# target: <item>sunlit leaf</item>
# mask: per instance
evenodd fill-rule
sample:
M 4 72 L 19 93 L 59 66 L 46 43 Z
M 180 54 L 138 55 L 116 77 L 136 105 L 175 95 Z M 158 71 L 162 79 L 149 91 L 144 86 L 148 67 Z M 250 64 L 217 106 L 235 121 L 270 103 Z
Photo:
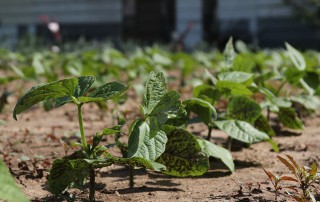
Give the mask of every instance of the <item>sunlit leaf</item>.
M 198 143 L 199 143 L 201 147 L 203 152 L 207 154 L 209 156 L 219 159 L 228 167 L 231 172 L 235 172 L 235 168 L 232 156 L 229 150 L 214 144 L 213 143 L 203 139 L 198 139 Z
M 216 126 L 221 130 L 228 134 L 229 135 L 233 138 L 243 142 L 250 143 L 252 143 L 264 141 L 269 139 L 269 136 L 263 132 L 260 131 L 254 128 L 253 126 L 246 122 L 235 120 L 226 120 L 224 121 L 215 121 Z
M 128 158 L 133 157 L 140 157 L 153 161 L 159 157 L 165 150 L 166 143 L 167 141 L 167 137 L 165 133 L 161 130 L 157 131 L 157 133 L 153 138 L 149 137 L 151 136 L 150 129 L 149 125 L 144 121 L 142 120 L 138 120 L 133 124 L 132 129 L 130 133 L 128 144 L 129 145 L 128 152 Z

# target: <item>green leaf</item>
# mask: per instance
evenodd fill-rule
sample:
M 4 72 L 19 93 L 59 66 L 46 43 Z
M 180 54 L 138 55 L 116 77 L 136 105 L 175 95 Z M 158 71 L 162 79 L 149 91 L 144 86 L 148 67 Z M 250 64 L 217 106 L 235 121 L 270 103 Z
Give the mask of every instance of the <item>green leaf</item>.
M 202 122 L 206 124 L 208 126 L 212 126 L 213 124 L 213 120 L 217 119 L 217 113 L 215 109 L 209 102 L 196 98 L 192 98 L 188 100 L 186 100 L 182 103 L 185 105 L 185 108 L 188 113 L 193 112 L 197 114 L 200 118 Z
M 85 157 L 79 152 L 77 152 L 67 157 L 61 159 L 57 159 L 53 161 L 53 164 L 48 177 L 49 189 L 51 193 L 55 194 L 59 194 L 61 193 L 68 188 L 76 186 L 82 186 L 86 177 L 89 175 L 90 167 L 90 163 L 83 159 L 81 158 Z
M 236 71 L 248 72 L 252 72 L 252 70 L 255 66 L 255 64 L 254 57 L 250 57 L 250 55 L 246 54 L 245 55 L 241 54 L 238 54 L 233 63 L 232 69 Z
M 302 105 L 307 109 L 313 110 L 317 110 L 320 109 L 320 99 L 318 97 L 309 95 L 298 95 L 296 96 L 291 96 L 290 99 L 291 101 L 296 102 Z
M 258 119 L 261 114 L 262 109 L 261 109 L 260 105 L 253 100 L 249 98 L 242 96 L 237 96 L 233 98 L 232 99 L 227 108 L 228 112 L 228 116 L 234 119 L 248 122 L 248 123 L 252 124 Z
M 148 114 L 150 114 L 161 99 L 166 93 L 167 92 L 166 85 L 165 77 L 164 77 L 163 73 L 159 73 L 155 74 L 156 73 L 152 72 L 151 71 L 149 79 L 147 82 L 144 97 L 144 101 L 143 105 L 145 109 L 145 113 Z
M 10 202 L 28 202 L 29 200 L 27 198 L 16 184 L 16 183 L 12 177 L 8 169 L 5 165 L 3 161 L 0 158 L 0 179 L 1 183 L 0 190 L 0 200 L 2 200 Z
M 219 90 L 214 87 L 209 85 L 204 84 L 202 85 L 196 86 L 193 90 L 193 95 L 198 98 L 202 99 L 210 103 L 214 103 L 214 102 L 218 101 L 223 94 L 223 91 L 221 90 Z
M 74 93 L 76 89 L 78 83 L 78 79 L 76 78 L 72 78 L 70 79 L 65 79 L 58 81 L 42 85 L 39 85 L 32 88 L 23 96 L 19 99 L 14 109 L 13 115 L 14 119 L 18 120 L 17 119 L 17 115 L 26 110 L 30 108 L 34 105 L 40 102 L 48 99 L 59 98 L 67 96 L 73 96 Z
M 93 148 L 97 146 L 97 144 L 98 146 L 104 135 L 105 136 L 110 135 L 121 132 L 122 125 L 118 125 L 116 126 L 115 126 L 111 128 L 107 128 L 102 131 L 97 132 L 94 136 L 93 139 L 93 146 L 92 146 Z
M 215 121 L 216 126 L 221 130 L 228 134 L 229 135 L 233 138 L 246 143 L 252 143 L 264 141 L 269 139 L 269 136 L 263 132 L 260 131 L 254 128 L 253 126 L 246 122 L 235 120 L 227 120 L 223 121 Z
M 306 64 L 305 60 L 302 54 L 288 43 L 285 43 L 289 56 L 292 62 L 298 70 L 302 71 L 305 70 Z
M 96 89 L 86 97 L 79 98 L 80 102 L 83 98 L 83 100 L 89 99 L 87 101 L 91 99 L 91 97 L 94 101 L 94 99 L 105 100 L 112 99 L 119 96 L 128 89 L 128 87 L 121 83 L 117 82 L 110 82 L 101 86 Z M 85 100 L 84 102 L 86 102 Z
M 180 94 L 175 91 L 171 91 L 163 95 L 160 100 L 157 104 L 153 109 L 150 114 L 147 115 L 152 116 L 157 116 L 158 119 L 160 124 L 164 124 L 169 118 L 175 118 L 176 116 L 177 111 L 182 107 L 181 102 L 179 99 L 180 98 Z
M 234 60 L 236 56 L 236 53 L 234 49 L 233 42 L 233 40 L 231 36 L 227 43 L 223 52 L 224 61 L 225 61 L 227 67 L 230 68 L 233 64 Z
M 288 108 L 280 107 L 279 110 L 278 117 L 279 115 L 279 120 L 283 125 L 284 126 L 293 129 L 297 129 L 297 130 L 305 128 L 304 127 L 302 121 L 300 120 L 295 111 L 293 108 Z
M 274 130 L 273 130 L 266 117 L 262 115 L 261 114 L 258 118 L 258 119 L 255 120 L 254 124 L 255 128 L 256 128 L 261 131 L 265 132 L 267 134 L 271 137 L 276 135 Z
M 182 177 L 191 176 L 196 176 L 203 175 L 209 168 L 209 163 L 208 158 L 202 151 L 202 149 L 194 135 L 183 129 L 170 126 L 164 126 L 163 129 L 167 135 L 168 139 L 165 152 L 155 161 L 166 166 L 166 170 L 163 173 L 174 176 Z
M 309 86 L 313 89 L 315 90 L 319 87 L 320 81 L 319 74 L 316 72 L 310 71 L 306 71 L 304 76 L 303 79 L 307 84 Z
M 253 74 L 247 73 L 245 72 L 233 71 L 231 72 L 223 72 L 218 74 L 218 79 L 221 81 L 229 81 L 243 84 L 247 86 L 250 85 L 253 81 Z
M 84 76 L 82 77 L 78 77 L 78 83 L 76 87 L 76 89 L 73 95 L 74 97 L 79 98 L 79 97 L 84 95 L 89 89 L 95 81 L 96 80 L 94 77 L 90 76 Z M 66 96 L 68 97 L 57 98 L 56 101 L 55 107 L 59 107 L 64 105 L 65 104 L 69 102 L 72 102 L 72 100 L 70 96 Z
M 302 79 L 304 77 L 305 73 L 304 71 L 301 71 L 295 68 L 287 68 L 284 75 L 286 80 L 287 81 L 293 84 L 298 84 L 300 79 Z
M 126 157 L 140 157 L 153 161 L 159 157 L 165 150 L 166 143 L 167 141 L 167 137 L 165 133 L 161 130 L 157 131 L 157 133 L 153 138 L 149 137 L 151 136 L 150 129 L 149 125 L 144 121 L 142 120 L 137 120 L 133 125 L 130 134 L 128 142 L 129 147 L 128 150 L 128 156 Z
M 232 156 L 229 150 L 214 144 L 206 140 L 202 139 L 198 139 L 198 142 L 201 147 L 203 152 L 207 154 L 207 156 L 210 156 L 219 159 L 228 167 L 231 172 L 233 172 L 235 171 L 235 167 Z
M 241 95 L 245 96 L 252 95 L 252 92 L 245 86 L 239 83 L 231 81 L 218 81 L 215 87 L 218 89 L 223 90 L 231 94 L 232 95 Z
M 154 108 L 150 114 L 145 114 L 148 118 L 150 125 L 151 134 L 150 138 L 153 138 L 157 133 L 160 129 L 160 127 L 164 124 L 169 120 L 184 118 L 186 113 L 182 106 L 182 104 L 180 100 L 179 101 L 180 95 L 180 94 L 175 91 L 174 91 L 164 94 L 163 96 L 156 106 Z

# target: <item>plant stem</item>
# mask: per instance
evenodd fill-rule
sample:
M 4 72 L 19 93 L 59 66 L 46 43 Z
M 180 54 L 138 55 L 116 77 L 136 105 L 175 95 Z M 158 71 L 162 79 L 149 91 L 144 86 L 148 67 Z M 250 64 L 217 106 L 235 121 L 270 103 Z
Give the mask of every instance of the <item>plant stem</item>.
M 208 128 L 207 140 L 210 140 L 211 138 L 212 127 L 210 125 Z
M 129 167 L 129 185 L 131 189 L 134 187 L 134 179 L 133 170 L 135 170 L 131 167 Z
M 279 87 L 276 93 L 276 95 L 278 98 L 281 90 L 287 82 L 285 81 L 283 81 Z
M 88 148 L 85 135 L 84 131 L 83 122 L 82 113 L 82 109 L 81 111 L 82 104 L 77 104 L 78 110 L 78 117 L 79 125 L 81 136 L 81 140 L 83 149 L 86 151 L 88 151 Z
M 91 166 L 90 171 L 90 185 L 89 200 L 90 202 L 94 202 L 95 200 L 95 170 L 93 166 Z
M 268 105 L 267 110 L 267 119 L 269 123 L 270 120 L 270 107 Z

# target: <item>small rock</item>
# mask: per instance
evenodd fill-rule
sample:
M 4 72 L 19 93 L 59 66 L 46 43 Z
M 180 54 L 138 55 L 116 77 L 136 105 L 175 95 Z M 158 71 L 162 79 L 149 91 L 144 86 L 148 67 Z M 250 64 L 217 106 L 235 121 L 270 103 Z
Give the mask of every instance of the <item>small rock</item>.
M 121 196 L 118 191 L 115 191 L 115 196 L 116 194 L 119 198 Z

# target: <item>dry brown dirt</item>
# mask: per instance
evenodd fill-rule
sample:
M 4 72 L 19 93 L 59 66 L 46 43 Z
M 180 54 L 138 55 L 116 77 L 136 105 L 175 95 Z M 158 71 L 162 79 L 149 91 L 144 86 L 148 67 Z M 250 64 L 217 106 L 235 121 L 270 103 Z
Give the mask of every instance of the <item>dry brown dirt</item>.
M 305 120 L 305 129 L 300 136 L 279 136 L 273 139 L 280 144 L 281 153 L 274 153 L 268 143 L 259 143 L 232 153 L 236 167 L 236 172 L 231 174 L 218 160 L 211 159 L 211 169 L 204 175 L 200 177 L 177 178 L 150 171 L 135 170 L 135 188 L 129 189 L 128 172 L 124 166 L 112 166 L 97 171 L 96 201 L 223 201 L 274 201 L 274 194 L 270 189 L 271 185 L 263 171 L 262 168 L 277 174 L 289 173 L 287 169 L 277 160 L 276 156 L 289 154 L 295 158 L 300 164 L 309 165 L 314 161 L 320 166 L 320 116 L 313 115 Z M 0 120 L 5 120 L 6 124 L 0 127 L 0 158 L 4 158 L 24 193 L 33 201 L 67 201 L 62 197 L 52 196 L 47 188 L 47 176 L 53 159 L 72 153 L 73 149 L 67 149 L 63 142 L 80 140 L 75 134 L 78 129 L 76 109 L 73 105 L 66 105 L 60 108 L 47 112 L 40 107 L 36 107 L 18 116 L 18 122 L 12 119 L 12 110 L 17 99 L 17 96 L 10 96 L 9 103 L 0 116 Z M 96 105 L 92 104 L 84 108 L 84 115 L 85 129 L 88 136 L 93 135 L 95 131 L 115 125 L 115 115 L 108 110 L 102 113 Z M 110 107 L 125 112 L 127 119 L 132 120 L 138 116 L 139 108 L 139 102 L 133 100 L 134 96 L 129 96 L 129 100 L 123 105 L 118 107 L 110 103 Z M 83 191 L 73 189 L 68 192 L 78 201 L 84 201 L 88 196 L 88 188 Z M 205 136 L 207 131 L 203 125 L 199 124 L 188 127 L 197 134 Z M 221 142 L 226 139 L 226 135 L 218 131 L 214 131 L 212 141 Z M 284 194 L 279 195 L 280 201 L 293 201 Z M 104 143 L 110 143 L 114 140 L 110 137 Z

